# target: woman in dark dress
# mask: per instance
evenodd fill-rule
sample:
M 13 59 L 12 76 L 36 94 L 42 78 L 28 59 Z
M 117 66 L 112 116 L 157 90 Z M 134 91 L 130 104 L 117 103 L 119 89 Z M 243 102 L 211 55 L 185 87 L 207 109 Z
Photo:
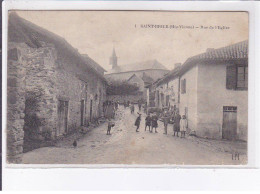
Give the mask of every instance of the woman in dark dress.
M 151 131 L 150 127 L 151 129 L 151 118 L 149 113 L 145 119 L 145 132 L 148 125 L 149 131 Z
M 180 130 L 180 123 L 181 117 L 178 112 L 175 114 L 173 121 L 174 119 L 174 124 L 173 125 L 174 135 L 173 135 L 174 137 L 176 132 L 177 134 L 177 138 L 178 136 L 178 134 Z

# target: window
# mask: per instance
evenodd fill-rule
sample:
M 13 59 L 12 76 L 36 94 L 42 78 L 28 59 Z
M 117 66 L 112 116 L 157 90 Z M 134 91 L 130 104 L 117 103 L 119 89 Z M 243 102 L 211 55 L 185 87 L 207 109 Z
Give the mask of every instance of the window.
M 139 87 L 139 84 L 138 83 L 134 83 L 133 82 L 134 86 Z
M 186 93 L 186 79 L 182 79 L 184 80 L 181 80 L 181 93 L 184 94 Z
M 226 78 L 226 87 L 227 89 L 238 90 L 246 90 L 248 87 L 248 67 L 246 64 L 242 64 L 236 65 L 238 64 L 227 65 Z
M 237 112 L 237 107 L 233 106 L 224 106 L 223 109 L 224 112 Z
M 237 69 L 237 88 L 248 88 L 248 67 L 246 66 L 238 66 Z

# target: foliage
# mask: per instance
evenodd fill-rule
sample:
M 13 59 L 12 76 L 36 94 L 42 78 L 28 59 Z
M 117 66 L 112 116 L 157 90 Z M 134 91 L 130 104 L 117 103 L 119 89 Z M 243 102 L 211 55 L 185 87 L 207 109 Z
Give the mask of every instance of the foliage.
M 107 95 L 126 95 L 135 94 L 137 93 L 139 89 L 138 86 L 131 84 L 126 81 L 110 81 L 107 88 Z
M 42 99 L 43 91 L 40 89 L 35 89 L 31 91 L 28 91 L 26 94 L 25 105 L 25 116 L 24 120 L 25 124 L 24 125 L 25 135 L 29 137 L 34 137 L 40 134 L 40 127 L 45 125 L 45 123 L 44 119 L 38 117 L 37 112 L 38 114 L 40 106 L 39 103 L 40 103 Z

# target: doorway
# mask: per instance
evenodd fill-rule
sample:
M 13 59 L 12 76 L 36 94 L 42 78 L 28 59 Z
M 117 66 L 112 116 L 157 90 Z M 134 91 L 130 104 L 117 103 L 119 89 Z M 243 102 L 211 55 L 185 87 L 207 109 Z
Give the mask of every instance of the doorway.
M 92 122 L 92 110 L 93 104 L 93 100 L 90 100 L 90 122 Z
M 64 134 L 68 133 L 68 101 L 59 100 L 58 103 L 58 127 L 57 136 L 60 136 Z
M 233 106 L 224 106 L 223 109 L 223 122 L 222 133 L 222 137 L 223 139 L 234 140 L 237 138 L 237 107 Z
M 81 114 L 80 113 L 81 117 L 81 126 L 84 126 L 84 114 L 85 110 L 84 112 L 85 108 L 85 100 L 81 100 L 80 110 Z

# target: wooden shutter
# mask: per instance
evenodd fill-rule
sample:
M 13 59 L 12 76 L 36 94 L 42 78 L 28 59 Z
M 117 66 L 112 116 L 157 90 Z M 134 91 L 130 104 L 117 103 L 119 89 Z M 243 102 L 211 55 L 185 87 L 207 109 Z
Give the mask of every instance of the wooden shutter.
M 236 65 L 234 64 L 230 65 L 229 64 L 226 68 L 226 88 L 229 89 L 236 89 L 237 73 Z

